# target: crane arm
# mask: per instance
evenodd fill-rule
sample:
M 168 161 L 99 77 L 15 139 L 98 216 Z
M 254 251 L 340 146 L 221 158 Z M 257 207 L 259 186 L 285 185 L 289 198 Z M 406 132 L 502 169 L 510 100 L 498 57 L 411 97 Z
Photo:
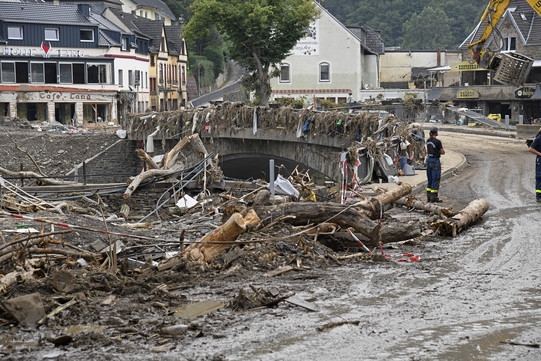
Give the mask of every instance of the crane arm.
M 512 0 L 490 0 L 481 18 L 481 24 L 484 24 L 483 32 L 479 40 L 476 41 L 469 44 L 468 47 L 475 61 L 479 64 L 481 52 L 484 48 L 485 43 L 487 42 L 496 26 L 504 14 L 509 5 Z M 529 1 L 538 1 L 536 0 L 526 0 Z

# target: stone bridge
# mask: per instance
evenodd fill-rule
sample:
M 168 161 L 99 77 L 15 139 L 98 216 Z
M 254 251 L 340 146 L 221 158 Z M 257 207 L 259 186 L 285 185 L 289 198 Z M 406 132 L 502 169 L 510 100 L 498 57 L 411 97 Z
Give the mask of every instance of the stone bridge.
M 203 133 L 200 136 L 208 151 L 220 155 L 220 166 L 226 176 L 243 179 L 260 178 L 268 180 L 269 168 L 269 160 L 274 159 L 276 167 L 284 166 L 284 174 L 289 174 L 297 165 L 299 171 L 310 170 L 311 177 L 319 179 L 325 178 L 338 182 L 340 178 L 340 153 L 353 144 L 352 140 L 340 135 L 331 136 L 325 135 L 312 135 L 297 137 L 296 133 L 278 129 L 260 129 L 254 134 L 253 129 L 243 129 L 232 131 L 225 130 L 219 131 L 214 131 L 212 135 Z

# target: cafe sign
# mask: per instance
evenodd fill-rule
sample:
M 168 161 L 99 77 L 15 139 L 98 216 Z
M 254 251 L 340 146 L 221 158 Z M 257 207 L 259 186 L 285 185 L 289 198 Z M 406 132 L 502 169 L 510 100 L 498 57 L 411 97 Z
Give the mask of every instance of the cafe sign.
M 457 92 L 457 96 L 455 96 L 459 99 L 478 99 L 480 96 L 479 92 L 475 90 L 471 89 L 462 89 Z
M 531 87 L 523 87 L 516 90 L 515 91 L 515 97 L 518 98 L 531 98 L 533 95 L 535 91 L 535 88 Z

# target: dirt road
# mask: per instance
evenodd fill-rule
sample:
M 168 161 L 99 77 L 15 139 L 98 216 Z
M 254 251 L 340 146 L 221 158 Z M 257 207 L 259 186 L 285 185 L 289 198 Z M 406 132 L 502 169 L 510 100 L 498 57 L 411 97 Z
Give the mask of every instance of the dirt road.
M 470 163 L 459 175 L 445 181 L 440 192 L 446 202 L 460 208 L 475 198 L 486 198 L 491 206 L 482 223 L 455 238 L 436 243 L 423 243 L 387 251 L 395 261 L 402 251 L 421 256 L 420 263 L 375 263 L 312 271 L 305 274 L 285 275 L 279 280 L 256 279 L 252 281 L 257 287 L 276 287 L 295 291 L 299 297 L 313 301 L 319 308 L 319 312 L 308 312 L 300 308 L 283 307 L 245 314 L 213 316 L 214 322 L 219 323 L 223 337 L 212 339 L 196 339 L 181 348 L 181 354 L 189 359 L 215 356 L 230 360 L 248 359 L 253 360 L 469 360 L 540 360 L 541 326 L 541 273 L 539 232 L 541 208 L 534 200 L 534 160 L 523 142 L 502 138 L 442 132 L 440 137 L 445 147 L 463 152 Z M 358 321 L 359 325 L 347 324 L 320 332 L 317 327 L 340 321 Z M 218 293 L 211 285 L 207 291 L 215 296 L 243 285 L 230 283 Z
M 458 210 L 476 198 L 486 198 L 491 206 L 481 222 L 455 238 L 431 242 L 408 243 L 384 250 L 392 257 L 390 262 L 347 261 L 342 265 L 287 273 L 274 277 L 263 277 L 257 266 L 233 272 L 217 272 L 214 278 L 191 278 L 178 274 L 176 296 L 192 301 L 214 300 L 226 302 L 251 285 L 256 288 L 275 289 L 282 293 L 294 292 L 296 296 L 318 308 L 315 312 L 283 302 L 276 307 L 240 312 L 225 308 L 197 318 L 198 328 L 163 343 L 154 332 L 156 325 L 174 323 L 174 316 L 168 307 L 155 307 L 156 303 L 166 305 L 175 299 L 169 294 L 150 291 L 142 283 L 126 284 L 125 288 L 140 287 L 132 310 L 120 314 L 118 306 L 87 306 L 79 309 L 87 317 L 80 323 L 124 328 L 122 335 L 111 337 L 106 331 L 84 338 L 76 338 L 70 345 L 55 347 L 45 340 L 60 334 L 59 326 L 70 326 L 70 321 L 58 315 L 47 328 L 13 334 L 28 345 L 4 354 L 4 359 L 42 359 L 69 360 L 81 357 L 94 360 L 455 360 L 541 360 L 541 312 L 541 271 L 539 234 L 541 207 L 534 200 L 534 160 L 523 142 L 502 138 L 443 132 L 439 133 L 445 148 L 462 151 L 468 160 L 468 166 L 455 176 L 443 182 L 440 195 L 447 204 Z M 420 262 L 395 262 L 405 253 L 420 256 Z M 103 276 L 104 287 L 113 280 Z M 419 217 L 413 213 L 405 217 Z

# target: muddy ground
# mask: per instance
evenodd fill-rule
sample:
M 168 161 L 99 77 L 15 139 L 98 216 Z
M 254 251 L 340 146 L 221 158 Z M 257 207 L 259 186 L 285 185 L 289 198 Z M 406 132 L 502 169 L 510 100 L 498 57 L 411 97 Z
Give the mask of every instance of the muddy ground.
M 308 238 L 280 239 L 294 230 L 277 226 L 265 230 L 271 242 L 255 243 L 246 248 L 246 254 L 232 260 L 221 258 L 211 267 L 184 263 L 173 269 L 160 272 L 145 268 L 126 268 L 114 276 L 105 270 L 88 272 L 84 267 L 59 265 L 46 270 L 42 279 L 18 284 L 3 299 L 36 292 L 41 293 L 46 313 L 74 298 L 76 303 L 36 328 L 16 324 L 3 313 L 1 323 L 0 352 L 5 360 L 47 359 L 68 360 L 83 357 L 94 360 L 416 360 L 540 360 L 541 282 L 539 231 L 541 209 L 534 199 L 534 160 L 523 143 L 512 139 L 441 131 L 440 136 L 446 148 L 461 151 L 469 161 L 467 167 L 443 182 L 440 193 L 445 204 L 459 210 L 476 198 L 486 198 L 491 207 L 480 222 L 455 238 L 427 237 L 388 246 L 383 251 L 392 257 L 361 257 L 345 260 L 338 258 L 358 251 L 337 253 Z M 174 217 L 163 222 L 154 234 L 163 243 L 178 242 L 178 228 L 186 229 L 186 239 L 197 239 L 221 222 L 221 216 L 209 205 L 207 209 L 197 209 L 180 223 Z M 257 299 L 263 303 L 293 294 L 306 303 L 303 307 L 283 301 L 269 307 L 246 309 L 257 293 Z M 80 246 L 105 237 L 77 230 L 65 236 L 68 241 Z M 98 218 L 71 214 L 65 222 L 99 228 L 104 224 Z M 203 315 L 190 317 L 181 307 L 202 301 L 215 301 L 222 304 L 198 304 Z M 70 290 L 60 291 L 58 276 L 61 267 L 73 276 Z M 269 277 L 267 272 L 292 264 L 297 270 Z M 426 216 L 394 209 L 395 216 L 408 220 Z M 420 256 L 420 262 L 398 262 L 405 254 Z M 16 221 L 2 218 L 2 229 L 16 226 Z M 145 247 L 140 251 L 130 250 L 132 258 L 142 257 Z M 111 225 L 111 231 L 127 231 Z M 175 330 L 163 328 L 180 324 Z

